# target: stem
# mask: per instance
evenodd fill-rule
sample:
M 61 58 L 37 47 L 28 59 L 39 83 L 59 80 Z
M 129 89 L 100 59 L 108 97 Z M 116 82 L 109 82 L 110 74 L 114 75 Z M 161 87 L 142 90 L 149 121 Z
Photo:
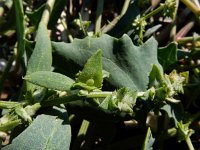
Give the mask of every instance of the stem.
M 143 31 L 144 30 L 140 29 L 139 34 L 139 42 L 142 46 L 143 42 Z
M 145 20 L 150 18 L 156 14 L 160 12 L 166 7 L 165 4 L 160 4 L 160 6 L 156 9 L 145 15 L 143 18 Z
M 80 128 L 76 139 L 74 143 L 73 144 L 72 150 L 80 149 L 80 148 L 82 144 L 80 143 L 82 143 L 87 132 L 88 128 L 90 124 L 91 123 L 86 120 L 83 120 Z
M 176 5 L 175 10 L 175 12 L 173 18 L 172 18 L 175 23 L 176 19 L 177 13 L 179 6 L 179 0 L 176 0 L 175 5 Z
M 124 3 L 124 4 L 121 11 L 120 15 L 116 17 L 104 28 L 103 28 L 102 32 L 105 33 L 111 30 L 118 22 L 124 15 L 128 9 L 130 1 L 131 0 L 125 0 Z
M 188 136 L 185 140 L 188 146 L 189 150 L 195 150 L 191 141 L 190 137 Z
M 51 12 L 52 12 L 55 1 L 56 0 L 48 0 L 46 3 L 45 9 L 42 15 L 41 20 L 47 27 L 50 18 Z
M 200 40 L 200 36 L 196 37 L 186 37 L 177 39 L 176 41 L 178 44 L 182 44 L 191 42 L 198 41 Z
M 91 92 L 85 97 L 90 98 L 104 98 L 110 95 L 112 95 L 112 92 L 107 92 L 101 91 L 103 92 Z
M 66 96 L 64 97 L 56 98 L 52 100 L 43 101 L 41 105 L 45 107 L 48 106 L 52 106 L 56 105 L 65 104 L 69 102 L 70 102 L 82 99 L 82 97 L 81 97 L 76 94 L 74 95 Z
M 124 3 L 124 4 L 121 11 L 120 16 L 121 17 L 125 14 L 128 8 L 130 1 L 131 0 L 125 0 Z
M 170 32 L 170 39 L 171 41 L 175 41 L 176 37 L 177 27 L 175 21 L 173 21 L 172 24 L 172 28 Z
M 81 125 L 80 129 L 77 136 L 79 137 L 80 136 L 84 135 L 85 136 L 90 123 L 89 121 L 85 120 L 84 119 Z
M 174 5 L 176 5 L 175 12 L 172 19 L 173 19 L 172 26 L 172 28 L 170 32 L 170 37 L 171 41 L 175 41 L 176 37 L 177 30 L 176 19 L 178 9 L 179 5 L 179 0 L 176 0 L 176 4 Z
M 0 81 L 0 93 L 2 91 L 4 82 L 5 80 L 8 76 L 8 74 L 12 66 L 12 64 L 14 60 L 14 56 L 12 56 L 8 61 L 8 62 L 5 69 L 2 74 Z
M 97 3 L 97 9 L 96 16 L 95 31 L 95 35 L 96 35 L 100 32 L 101 28 L 101 23 L 103 10 L 104 0 L 98 0 Z
M 139 41 L 141 45 L 143 42 L 143 31 L 144 33 L 143 29 L 145 26 L 143 23 L 143 22 L 152 17 L 156 14 L 160 12 L 166 7 L 171 7 L 171 6 L 177 4 L 175 2 L 173 3 L 171 3 L 170 6 L 167 6 L 170 4 L 164 3 L 165 4 L 161 3 L 160 6 L 156 9 L 154 10 L 140 18 L 139 23 L 139 29 L 140 27 L 139 32 Z
M 200 10 L 194 3 L 189 0 L 182 0 L 183 3 L 193 12 L 196 16 L 199 16 L 200 12 Z M 198 18 L 199 17 L 197 17 L 197 18 Z
M 25 48 L 25 29 L 24 12 L 22 2 L 21 0 L 16 0 L 12 1 L 14 2 L 16 17 L 15 15 L 16 19 L 17 33 L 17 48 L 16 61 L 16 65 L 14 69 L 15 72 L 18 71 L 20 64 L 21 59 L 23 55 Z
M 143 17 L 145 20 L 149 18 L 162 11 L 165 7 L 170 7 L 165 3 L 161 3 L 159 7 L 156 9 L 147 14 Z M 170 6 L 175 5 L 176 5 L 176 2 L 172 2 L 170 5 Z
M 84 25 L 81 14 L 79 12 L 80 25 L 81 28 L 85 36 L 88 36 L 88 34 L 84 26 Z

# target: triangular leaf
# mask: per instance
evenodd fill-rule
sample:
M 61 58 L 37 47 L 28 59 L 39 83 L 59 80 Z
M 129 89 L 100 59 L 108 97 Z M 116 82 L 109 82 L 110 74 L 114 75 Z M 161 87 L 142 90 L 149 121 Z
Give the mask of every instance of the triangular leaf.
M 37 33 L 36 40 L 36 44 L 33 52 L 28 63 L 27 74 L 29 74 L 38 71 L 49 71 L 51 70 L 52 60 L 52 51 L 50 39 L 48 33 L 48 31 L 46 27 L 43 22 L 40 22 Z
M 36 42 L 35 47 L 31 56 L 28 62 L 28 65 L 26 75 L 28 75 L 34 72 L 41 71 L 51 71 L 52 61 L 52 50 L 50 38 L 49 39 L 48 31 L 46 27 L 43 22 L 40 22 L 37 33 L 36 38 Z M 32 98 L 37 101 L 41 101 L 43 96 L 44 96 L 45 90 L 45 89 L 38 86 L 34 85 L 30 83 L 26 83 L 26 97 L 28 94 L 35 98 Z M 35 92 L 36 94 L 32 93 Z M 31 97 L 29 96 L 28 96 L 29 98 Z
M 148 76 L 153 64 L 157 64 L 161 68 L 158 62 L 157 57 L 157 43 L 155 39 L 151 38 L 145 43 L 139 47 L 133 45 L 132 40 L 125 34 L 120 40 L 105 34 L 98 38 L 88 37 L 84 39 L 75 39 L 73 43 L 63 43 L 53 42 L 52 45 L 54 49 L 54 53 L 56 57 L 55 62 L 56 65 L 61 63 L 56 63 L 57 62 L 64 59 L 66 64 L 71 64 L 72 66 L 74 61 L 74 65 L 79 64 L 77 65 L 83 66 L 88 58 L 96 51 L 101 48 L 102 52 L 103 58 L 102 62 L 103 64 L 103 69 L 109 72 L 110 76 L 108 79 L 109 82 L 117 87 L 128 87 L 137 90 L 145 90 L 147 87 L 149 81 Z M 59 68 L 59 65 L 55 66 Z
M 92 56 L 87 62 L 84 66 L 83 70 L 78 74 L 78 77 L 76 82 L 79 82 L 84 83 L 89 86 L 94 86 L 98 88 L 101 88 L 103 80 L 102 67 L 102 60 L 101 51 L 99 50 L 93 55 Z
M 37 71 L 39 72 L 35 72 L 29 75 L 27 75 L 23 78 L 26 80 L 34 84 L 51 89 L 56 90 L 65 91 L 70 90 L 70 89 L 74 82 L 72 79 L 64 75 L 58 73 L 47 71 Z
M 52 111 L 58 114 L 50 115 L 44 115 L 44 114 L 37 116 L 37 117 L 29 127 L 13 140 L 11 144 L 1 149 L 4 150 L 16 150 L 14 149 L 21 150 L 69 150 L 69 148 L 71 140 L 71 129 L 67 119 L 66 120 L 67 113 L 63 110 L 56 108 L 58 109 L 53 109 Z

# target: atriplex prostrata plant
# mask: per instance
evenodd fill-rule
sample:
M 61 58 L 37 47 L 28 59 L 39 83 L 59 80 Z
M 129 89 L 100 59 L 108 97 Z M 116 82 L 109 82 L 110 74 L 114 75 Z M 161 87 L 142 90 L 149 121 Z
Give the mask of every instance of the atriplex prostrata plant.
M 165 110 L 166 105 L 176 104 L 180 102 L 174 98 L 177 94 L 183 92 L 183 85 L 185 78 L 181 74 L 177 74 L 175 70 L 170 75 L 164 75 L 158 66 L 154 65 L 150 73 L 149 78 L 149 83 L 148 90 L 142 91 L 133 90 L 126 88 L 122 88 L 116 91 L 101 91 L 103 81 L 103 77 L 106 75 L 102 68 L 102 55 L 99 49 L 87 62 L 81 72 L 77 74 L 76 80 L 74 81 L 68 77 L 61 74 L 49 71 L 39 71 L 28 74 L 24 77 L 24 79 L 34 84 L 45 88 L 47 92 L 52 90 L 61 91 L 66 91 L 67 93 L 61 96 L 58 94 L 52 94 L 38 101 L 31 103 L 27 101 L 17 102 L 1 102 L 1 108 L 9 110 L 1 119 L 1 131 L 7 132 L 22 123 L 28 124 L 32 122 L 32 118 L 31 117 L 35 115 L 36 111 L 41 107 L 53 106 L 62 107 L 63 104 L 67 104 L 71 101 L 81 100 L 84 105 L 88 105 L 114 115 L 118 115 L 122 117 L 128 116 L 133 119 L 137 115 L 138 111 L 144 111 L 144 110 L 138 110 L 140 106 L 145 108 L 145 115 L 146 115 L 150 112 L 153 112 L 158 115 L 160 110 Z M 179 132 L 182 131 L 179 138 L 183 140 L 189 139 L 190 133 L 189 131 L 183 131 L 181 124 L 182 124 L 182 120 L 180 120 L 174 116 L 172 118 L 175 122 L 174 126 Z M 12 145 L 16 145 L 14 141 Z

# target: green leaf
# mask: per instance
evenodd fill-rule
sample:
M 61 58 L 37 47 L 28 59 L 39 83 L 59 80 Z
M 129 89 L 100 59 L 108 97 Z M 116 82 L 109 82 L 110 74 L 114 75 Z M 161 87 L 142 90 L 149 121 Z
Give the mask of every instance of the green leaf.
M 36 42 L 35 47 L 31 56 L 28 62 L 28 65 L 26 75 L 28 75 L 34 72 L 41 71 L 49 71 L 51 70 L 52 60 L 52 51 L 51 42 L 49 37 L 47 28 L 46 27 L 43 22 L 40 22 L 37 33 L 36 38 Z M 26 97 L 28 97 L 30 99 L 31 96 L 34 100 L 35 101 L 41 101 L 44 96 L 45 92 L 45 89 L 27 82 L 26 83 Z M 29 97 L 28 95 L 29 93 Z M 36 93 L 33 93 L 34 92 Z
M 69 150 L 70 143 L 71 139 L 71 129 L 67 117 L 66 119 L 67 115 L 66 111 L 57 108 L 51 109 L 52 114 L 46 114 L 38 115 L 31 125 L 18 136 L 13 140 L 11 144 L 1 149 L 4 150 L 12 150 L 16 149 L 21 150 Z
M 153 138 L 150 128 L 148 128 L 144 143 L 142 146 L 142 150 L 151 150 L 153 149 L 152 145 L 153 146 L 155 139 L 156 138 Z
M 24 79 L 34 84 L 51 89 L 55 90 L 66 91 L 70 90 L 70 89 L 74 82 L 72 79 L 59 73 L 52 72 L 48 71 L 37 71 L 39 72 L 35 72 L 31 74 L 25 76 Z
M 86 84 L 88 86 L 93 86 L 99 88 L 103 87 L 102 86 L 103 79 L 102 68 L 102 57 L 101 50 L 98 50 L 96 53 L 91 56 L 92 57 L 88 59 L 86 64 L 85 64 L 83 69 L 79 74 L 78 72 L 78 77 L 76 81 L 78 83 L 80 82 Z
M 139 47 L 135 46 L 127 35 L 123 35 L 123 38 L 117 39 L 105 34 L 98 38 L 88 37 L 84 39 L 75 39 L 73 43 L 65 43 L 53 42 L 52 45 L 54 49 L 55 62 L 56 68 L 60 66 L 62 62 L 59 60 L 65 60 L 65 64 L 75 65 L 77 69 L 77 64 L 83 67 L 88 58 L 96 51 L 101 48 L 102 52 L 102 57 L 103 69 L 110 73 L 110 75 L 107 79 L 111 84 L 117 87 L 126 87 L 137 90 L 142 90 L 142 91 L 146 89 L 149 81 L 148 77 L 149 73 L 152 69 L 152 64 L 157 64 L 162 71 L 162 69 L 158 63 L 157 56 L 157 43 L 155 39 L 151 38 L 145 43 Z
M 52 60 L 52 51 L 51 44 L 47 28 L 46 27 L 43 22 L 40 22 L 37 33 L 36 38 L 36 44 L 33 52 L 31 56 L 29 61 L 28 62 L 27 74 L 29 74 L 38 71 L 49 71 L 51 70 Z
M 177 44 L 174 42 L 171 43 L 165 47 L 159 48 L 158 51 L 158 59 L 161 65 L 163 66 L 164 70 L 167 70 L 171 68 L 171 65 L 175 64 L 177 61 Z

